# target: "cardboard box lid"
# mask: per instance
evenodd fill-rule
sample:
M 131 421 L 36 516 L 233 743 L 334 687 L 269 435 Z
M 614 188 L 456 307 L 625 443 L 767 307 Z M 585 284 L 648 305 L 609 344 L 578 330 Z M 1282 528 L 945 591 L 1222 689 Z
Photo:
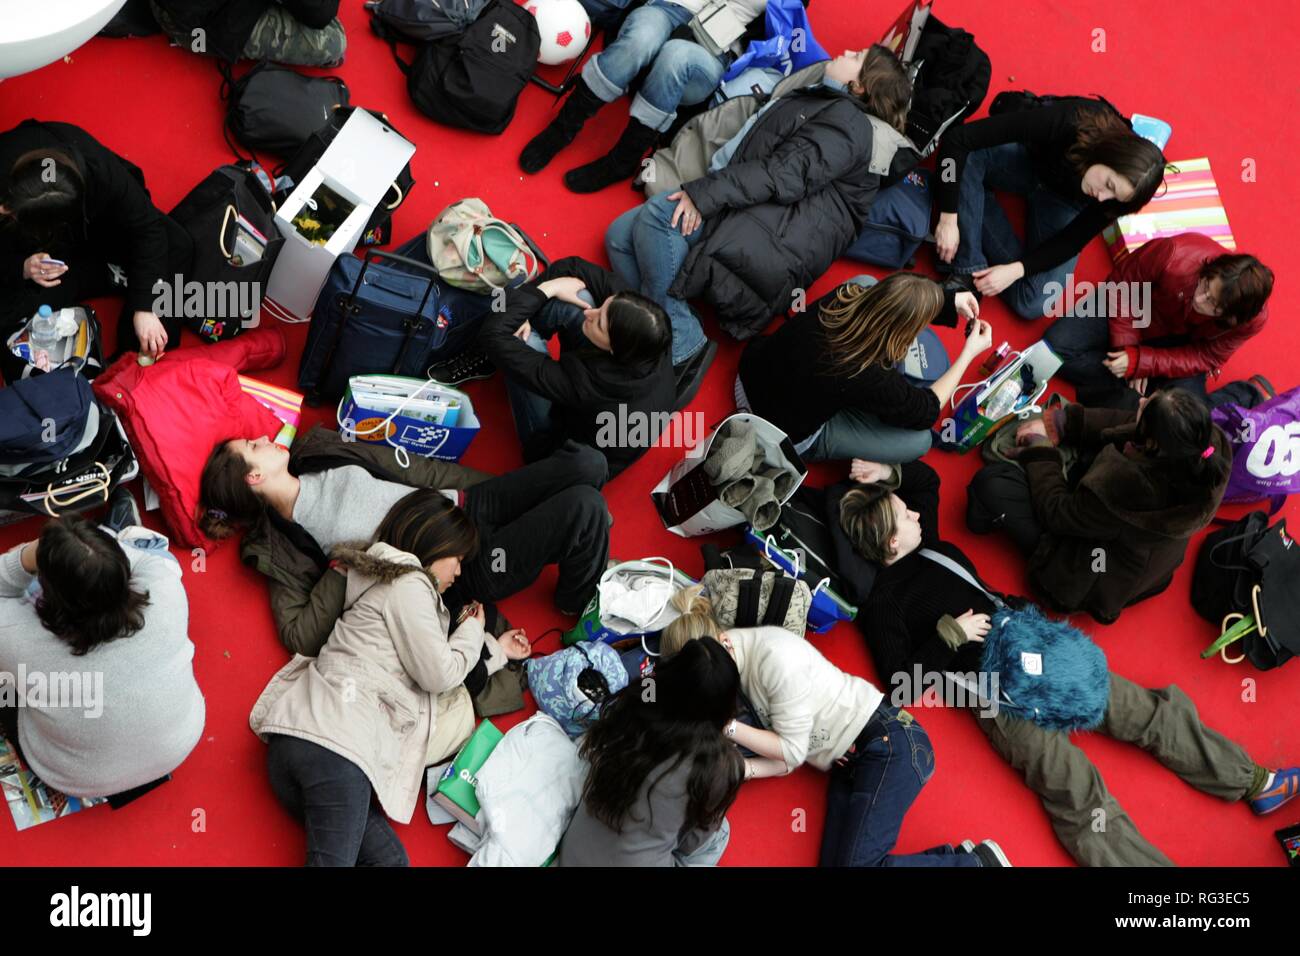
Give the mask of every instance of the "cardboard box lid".
M 315 166 L 326 179 L 344 186 L 355 193 L 362 202 L 374 206 L 381 201 L 396 178 L 415 152 L 415 145 L 391 128 L 362 109 L 355 109 Z

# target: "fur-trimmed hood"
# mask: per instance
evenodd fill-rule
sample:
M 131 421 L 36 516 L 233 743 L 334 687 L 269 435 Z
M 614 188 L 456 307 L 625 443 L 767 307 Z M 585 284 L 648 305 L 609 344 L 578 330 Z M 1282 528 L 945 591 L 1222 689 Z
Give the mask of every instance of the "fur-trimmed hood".
M 430 587 L 437 594 L 432 581 L 416 556 L 382 542 L 345 542 L 337 545 L 331 550 L 331 557 L 347 570 L 347 584 L 344 608 L 350 608 L 368 591 L 374 586 L 392 583 L 404 575 L 414 573 L 422 575 L 427 579 Z

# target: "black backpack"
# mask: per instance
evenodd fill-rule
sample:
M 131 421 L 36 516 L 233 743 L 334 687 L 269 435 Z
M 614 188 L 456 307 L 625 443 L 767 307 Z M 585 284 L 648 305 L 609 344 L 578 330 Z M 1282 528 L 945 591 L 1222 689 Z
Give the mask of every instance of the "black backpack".
M 921 64 L 913 83 L 913 96 L 906 122 L 906 134 L 925 157 L 937 147 L 943 132 L 977 111 L 987 94 L 991 78 L 991 62 L 986 53 L 976 44 L 973 36 L 963 29 L 947 27 L 931 13 L 923 29 L 911 62 Z
M 996 96 L 990 105 L 989 116 L 1041 108 L 1065 102 L 1109 109 L 1131 126 L 1131 120 L 1110 102 L 1098 94 L 1090 96 L 1045 94 L 1039 95 L 1027 90 L 1003 91 Z
M 314 167 L 357 107 L 344 106 L 335 110 L 326 123 L 314 132 L 292 158 L 273 172 L 278 187 L 291 191 Z M 391 239 L 390 225 L 393 214 L 409 195 L 415 182 L 408 162 L 391 186 L 388 193 L 376 208 L 367 224 L 361 240 L 363 245 L 384 245 Z M 385 115 L 369 109 L 371 115 L 389 127 L 395 129 Z M 279 184 L 282 178 L 288 179 L 288 184 Z
M 1242 615 L 1253 619 L 1257 626 L 1240 638 L 1240 650 L 1255 667 L 1264 671 L 1281 665 L 1300 652 L 1300 576 L 1300 547 L 1287 533 L 1284 519 L 1269 527 L 1267 513 L 1261 509 L 1207 536 L 1199 551 L 1192 580 L 1191 601 L 1196 611 L 1226 633 Z M 1216 640 L 1201 656 L 1210 657 L 1224 646 L 1224 640 Z M 1228 644 L 1224 654 L 1237 650 Z
M 535 17 L 509 0 L 490 0 L 476 20 L 462 33 L 422 45 L 413 63 L 407 64 L 397 53 L 396 40 L 388 39 L 395 58 L 407 78 L 408 93 L 419 111 L 446 125 L 494 134 L 502 132 L 513 118 L 518 98 L 533 73 L 541 44 Z
M 218 62 L 223 78 L 221 95 L 227 104 L 224 133 L 228 144 L 239 159 L 245 158 L 232 140 L 232 136 L 249 151 L 263 150 L 282 156 L 291 156 L 305 144 L 316 130 L 330 121 L 334 111 L 349 104 L 349 94 L 345 83 L 337 77 L 312 77 L 262 61 L 236 80 L 227 64 Z

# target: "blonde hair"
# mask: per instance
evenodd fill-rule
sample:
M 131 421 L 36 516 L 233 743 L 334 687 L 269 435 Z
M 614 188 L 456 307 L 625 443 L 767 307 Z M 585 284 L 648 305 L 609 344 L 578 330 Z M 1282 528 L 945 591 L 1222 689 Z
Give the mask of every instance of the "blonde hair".
M 891 275 L 870 287 L 847 282 L 838 289 L 833 300 L 821 307 L 819 317 L 830 345 L 828 358 L 833 372 L 853 377 L 872 367 L 892 365 L 902 360 L 915 337 L 940 314 L 944 301 L 942 287 L 932 279 L 916 273 L 900 272 Z
M 897 523 L 890 490 L 883 485 L 869 484 L 852 489 L 842 497 L 840 507 L 840 523 L 842 529 L 859 554 L 869 560 L 881 564 L 887 564 L 895 555 L 890 543 L 897 531 Z
M 662 630 L 660 641 L 660 654 L 666 657 L 671 656 L 679 651 L 690 641 L 707 637 L 718 638 L 723 630 L 716 618 L 710 600 L 703 595 L 703 586 L 696 584 L 680 590 L 672 597 L 672 604 L 681 614 Z

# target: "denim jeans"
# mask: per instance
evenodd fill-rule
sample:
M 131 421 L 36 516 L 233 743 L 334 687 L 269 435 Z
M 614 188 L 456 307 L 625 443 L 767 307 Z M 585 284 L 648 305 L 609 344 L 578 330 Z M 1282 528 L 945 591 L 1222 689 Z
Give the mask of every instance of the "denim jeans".
M 1034 171 L 1028 149 L 1023 144 L 1011 143 L 970 152 L 962 173 L 958 206 L 959 246 L 950 268 L 953 273 L 968 274 L 996 265 L 1020 261 L 1026 250 L 1036 248 L 1066 227 L 1090 200 L 1080 192 L 1078 200 L 1068 200 L 1042 183 Z M 1077 264 L 1077 255 L 1058 266 L 1017 280 L 1002 293 L 1003 300 L 1023 319 L 1043 319 L 1053 296 L 1046 289 L 1050 283 L 1066 284 L 1066 277 Z M 997 189 L 1026 197 L 1026 240 L 1020 240 L 993 191 Z
M 944 844 L 916 854 L 891 855 L 905 814 L 934 772 L 934 753 L 927 734 L 910 714 L 882 702 L 862 730 L 844 764 L 832 767 L 820 861 L 820 866 L 874 867 L 879 866 L 951 866 L 968 867 L 981 865 L 976 854 L 960 852 Z
M 462 574 L 446 594 L 447 607 L 461 606 L 470 599 L 497 602 L 530 586 L 550 563 L 559 565 L 554 599 L 563 611 L 580 612 L 595 591 L 608 560 L 610 513 L 600 490 L 609 471 L 605 456 L 591 447 L 570 441 L 546 458 L 474 486 L 466 493 L 465 510 L 480 534 L 479 554 L 462 565 Z
M 857 458 L 889 464 L 900 464 L 919 459 L 930 450 L 933 435 L 927 429 L 911 430 L 885 424 L 875 415 L 859 409 L 843 409 L 827 421 L 802 457 L 809 462 L 846 460 Z
M 551 416 L 553 406 L 551 401 L 507 377 L 506 382 L 507 397 L 526 461 L 533 462 L 545 457 L 556 443 L 552 434 L 554 427 Z M 543 354 L 547 353 L 547 342 L 554 336 L 559 335 L 561 348 L 577 348 L 587 341 L 582 331 L 583 313 L 577 307 L 557 299 L 550 299 L 529 321 L 531 332 L 526 342 L 529 347 Z M 578 294 L 590 305 L 596 305 L 586 290 Z
M 1057 320 L 1046 332 L 1044 339 L 1063 361 L 1059 374 L 1063 379 L 1076 385 L 1078 401 L 1087 406 L 1123 409 L 1136 409 L 1140 397 L 1127 381 L 1113 376 L 1103 363 L 1111 349 L 1108 318 L 1104 315 L 1085 317 L 1066 315 Z M 1187 389 L 1207 401 L 1206 373 L 1200 373 L 1190 376 L 1171 379 L 1153 377 L 1148 383 L 1148 395 L 1159 389 L 1179 387 Z M 1171 336 L 1144 342 L 1143 346 L 1158 348 L 1186 345 L 1189 340 L 1184 336 Z M 1098 295 L 1097 309 L 1104 312 L 1104 298 Z
M 689 250 L 704 235 L 702 226 L 689 236 L 683 236 L 679 229 L 669 225 L 677 203 L 663 193 L 621 215 L 609 226 L 606 236 L 606 250 L 613 269 L 622 280 L 665 309 L 672 325 L 672 363 L 679 366 L 704 348 L 706 340 L 700 321 L 685 300 L 669 296 L 668 290 L 682 268 Z
M 716 866 L 723 854 L 729 842 L 730 829 L 728 820 L 724 818 L 720 826 L 697 846 L 688 853 L 673 852 L 673 865 L 679 867 L 703 867 Z
M 582 72 L 583 80 L 600 99 L 609 103 L 625 94 L 630 84 L 645 67 L 653 63 L 650 73 L 634 98 L 630 111 L 631 118 L 659 131 L 666 131 L 673 123 L 678 105 L 702 102 L 716 89 L 725 70 L 724 62 L 693 41 L 668 39 L 673 32 L 692 18 L 691 12 L 675 3 L 653 1 L 633 11 L 628 17 L 613 43 L 588 61 Z
M 269 738 L 267 760 L 271 786 L 282 805 L 305 825 L 307 834 L 306 866 L 408 866 L 407 854 L 383 813 L 372 801 L 373 789 L 364 772 L 349 760 L 311 741 L 273 733 Z

